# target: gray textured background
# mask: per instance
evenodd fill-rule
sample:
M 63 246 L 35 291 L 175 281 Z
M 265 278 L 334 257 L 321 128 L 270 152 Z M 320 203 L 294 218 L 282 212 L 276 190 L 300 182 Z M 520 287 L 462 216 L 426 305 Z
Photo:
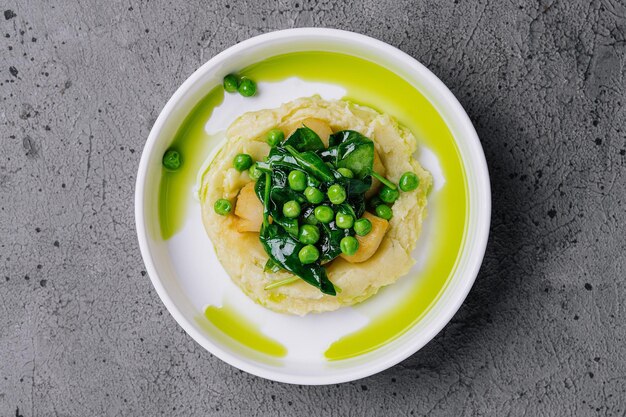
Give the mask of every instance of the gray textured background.
M 625 234 L 626 148 L 625 105 L 626 5 L 617 1 L 438 1 L 420 2 L 372 0 L 341 5 L 328 1 L 199 2 L 143 1 L 73 1 L 1 0 L 0 21 L 0 416 L 185 415 L 300 415 L 371 416 L 376 415 L 493 416 L 626 416 Z M 366 379 L 337 386 L 305 387 L 273 383 L 242 373 L 211 356 L 182 331 L 162 305 L 143 270 L 134 230 L 133 207 L 134 180 L 142 146 L 162 106 L 183 80 L 212 55 L 248 37 L 276 29 L 300 26 L 323 26 L 349 29 L 387 41 L 423 62 L 448 85 L 464 105 L 478 130 L 490 167 L 493 190 L 493 226 L 485 261 L 475 286 L 454 320 L 426 347 L 396 367 Z

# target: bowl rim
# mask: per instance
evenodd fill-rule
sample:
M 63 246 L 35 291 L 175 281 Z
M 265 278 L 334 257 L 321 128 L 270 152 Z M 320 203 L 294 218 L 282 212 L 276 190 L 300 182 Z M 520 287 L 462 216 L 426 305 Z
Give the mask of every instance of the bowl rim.
M 483 149 L 473 124 L 459 101 L 438 77 L 416 59 L 395 47 L 377 39 L 362 34 L 338 29 L 305 27 L 274 31 L 255 36 L 230 47 L 211 58 L 190 75 L 169 99 L 159 114 L 150 132 L 141 155 L 135 187 L 135 221 L 140 251 L 150 280 L 161 300 L 178 324 L 198 343 L 208 351 L 230 365 L 254 375 L 279 382 L 306 385 L 321 385 L 348 382 L 376 374 L 393 366 L 414 354 L 435 337 L 450 321 L 465 300 L 475 281 L 482 263 L 487 246 L 491 219 L 491 190 L 488 169 Z M 436 90 L 439 97 L 458 119 L 469 147 L 474 151 L 471 159 L 476 165 L 475 177 L 478 184 L 483 189 L 484 200 L 477 202 L 483 210 L 478 213 L 477 228 L 472 250 L 473 258 L 469 260 L 463 279 L 455 290 L 454 298 L 421 334 L 420 338 L 414 339 L 371 365 L 344 369 L 339 373 L 319 375 L 297 375 L 279 371 L 242 360 L 217 344 L 196 329 L 180 310 L 170 296 L 161 281 L 150 250 L 144 215 L 144 194 L 148 165 L 160 132 L 177 104 L 208 71 L 242 51 L 260 44 L 293 36 L 334 39 L 340 38 L 344 41 L 352 42 L 368 49 L 381 50 L 393 59 L 410 64 Z M 435 303 L 441 301 L 441 296 Z

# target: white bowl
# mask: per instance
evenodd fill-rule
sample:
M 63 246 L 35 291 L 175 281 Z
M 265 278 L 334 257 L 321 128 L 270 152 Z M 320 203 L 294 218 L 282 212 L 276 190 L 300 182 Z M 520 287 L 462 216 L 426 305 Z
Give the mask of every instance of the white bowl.
M 237 44 L 212 58 L 188 78 L 167 103 L 152 128 L 141 158 L 137 178 L 135 200 L 135 212 L 139 244 L 147 271 L 158 294 L 173 317 L 197 342 L 217 357 L 242 370 L 266 378 L 282 382 L 313 385 L 344 382 L 365 377 L 389 368 L 416 352 L 427 343 L 448 323 L 465 299 L 478 273 L 487 243 L 490 221 L 490 185 L 485 157 L 476 133 L 467 115 L 455 97 L 437 77 L 413 58 L 388 44 L 360 34 L 332 29 L 303 28 L 278 31 L 258 36 Z M 324 363 L 299 359 L 275 361 L 244 354 L 205 331 L 197 321 L 198 316 L 203 314 L 198 295 L 205 291 L 209 278 L 186 276 L 174 266 L 175 251 L 155 231 L 156 205 L 161 167 L 161 158 L 184 118 L 212 87 L 220 84 L 224 75 L 278 54 L 311 50 L 336 52 L 357 56 L 390 68 L 418 89 L 433 105 L 446 123 L 456 142 L 465 171 L 469 201 L 466 234 L 456 269 L 439 297 L 424 316 L 408 330 L 382 347 L 357 357 Z M 326 319 L 323 314 L 291 319 L 302 320 L 304 326 Z M 228 280 L 216 259 L 212 259 L 211 274 Z M 269 312 L 266 320 L 282 320 L 281 315 Z M 200 239 L 207 239 L 203 230 L 196 230 Z M 204 287 L 194 287 L 194 281 L 203 283 Z M 198 217 L 195 229 L 201 229 Z M 263 309 L 254 304 L 249 309 Z M 251 314 L 266 314 L 259 310 Z

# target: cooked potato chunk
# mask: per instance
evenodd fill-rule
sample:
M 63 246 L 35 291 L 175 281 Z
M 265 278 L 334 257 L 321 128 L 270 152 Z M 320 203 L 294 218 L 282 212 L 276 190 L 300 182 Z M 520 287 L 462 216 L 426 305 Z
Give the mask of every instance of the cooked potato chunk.
M 359 243 L 359 247 L 356 253 L 350 256 L 343 254 L 339 255 L 350 263 L 356 263 L 363 262 L 370 258 L 376 252 L 388 228 L 388 221 L 371 214 L 369 212 L 365 212 L 362 217 L 371 221 L 372 227 L 371 231 L 365 236 L 355 236 Z
M 238 195 L 235 208 L 236 222 L 236 227 L 239 232 L 259 232 L 263 219 L 263 206 L 256 194 L 254 190 L 255 182 L 250 182 L 241 189 Z

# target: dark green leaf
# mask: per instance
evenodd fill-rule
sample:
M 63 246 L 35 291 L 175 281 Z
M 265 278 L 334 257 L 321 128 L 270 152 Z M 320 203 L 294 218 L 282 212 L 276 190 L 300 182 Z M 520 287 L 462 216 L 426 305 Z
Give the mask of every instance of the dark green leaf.
M 336 146 L 334 147 L 330 147 L 319 153 L 320 156 L 324 162 L 329 162 L 333 164 L 336 162 L 337 156 L 337 148 Z
M 289 154 L 284 148 L 280 147 L 275 147 L 271 149 L 265 162 L 269 168 L 270 172 L 276 168 L 293 169 L 297 169 L 300 167 L 294 157 Z
M 285 148 L 293 157 L 302 169 L 309 174 L 314 176 L 321 181 L 326 182 L 331 182 L 335 178 L 332 171 L 320 157 L 316 153 L 309 151 L 300 153 L 291 146 L 286 146 Z
M 282 207 L 285 203 L 289 201 L 294 200 L 301 204 L 307 203 L 307 201 L 303 194 L 299 192 L 293 190 L 289 188 L 280 188 L 280 185 L 275 185 L 277 186 L 272 187 L 271 194 L 271 198 L 274 203 L 278 206 Z
M 319 243 L 320 247 L 320 261 L 331 261 L 341 254 L 340 242 L 343 237 L 351 235 L 349 229 L 341 229 L 337 227 L 334 221 L 328 224 L 322 224 Z
M 260 201 L 265 205 L 265 198 L 264 198 L 266 179 L 266 175 L 263 175 L 256 181 L 255 186 L 255 192 Z
M 361 218 L 366 209 L 366 203 L 364 198 L 357 198 L 349 200 L 350 205 L 352 206 L 356 215 L 355 219 Z
M 255 186 L 255 191 L 264 206 L 264 213 L 272 217 L 274 223 L 284 228 L 286 232 L 293 236 L 297 237 L 299 229 L 298 220 L 287 218 L 282 214 L 282 206 L 288 201 L 295 200 L 305 204 L 306 200 L 302 194 L 285 187 L 286 179 L 287 174 L 284 171 L 276 170 L 270 181 L 269 192 L 266 187 L 268 174 L 259 178 Z M 266 199 L 266 191 L 268 197 Z
M 371 140 L 355 131 L 345 130 L 331 134 L 330 141 L 330 145 L 337 147 L 336 161 L 335 164 L 337 168 L 348 168 L 353 172 L 356 178 L 362 179 L 370 174 L 372 170 L 374 159 L 374 144 Z
M 351 205 L 347 203 L 343 203 L 338 206 L 338 207 L 337 211 L 341 213 L 351 215 L 355 220 L 358 219 L 357 215 Z
M 299 227 L 297 219 L 293 218 L 288 218 L 282 215 L 276 213 L 271 215 L 274 223 L 284 228 L 287 233 L 296 238 L 298 237 Z
M 362 195 L 366 193 L 371 187 L 372 181 L 371 176 L 368 175 L 362 179 L 354 178 L 348 178 L 344 177 L 337 179 L 337 182 L 341 184 L 344 188 L 349 196 L 353 196 Z
M 331 148 L 325 149 L 318 136 L 308 128 L 299 129 L 285 142 L 285 146 L 275 146 L 264 161 L 256 164 L 265 174 L 257 180 L 255 191 L 264 205 L 264 223 L 261 229 L 260 239 L 271 260 L 267 265 L 273 268 L 277 265 L 320 289 L 323 293 L 335 295 L 336 289 L 326 276 L 326 270 L 320 263 L 331 261 L 341 254 L 340 242 L 343 237 L 354 235 L 353 229 L 339 229 L 333 221 L 328 224 L 319 224 L 312 214 L 314 207 L 306 199 L 303 194 L 290 188 L 287 179 L 290 171 L 297 169 L 307 172 L 307 185 L 314 186 L 325 193 L 331 184 L 339 184 L 346 190 L 347 198 L 344 203 L 337 207 L 336 211 L 351 215 L 356 219 L 361 217 L 365 210 L 365 194 L 371 187 L 374 149 L 372 141 L 356 132 L 348 131 L 337 132 L 330 137 Z M 321 239 L 315 245 L 320 251 L 320 259 L 313 264 L 303 265 L 298 256 L 299 251 L 305 246 L 298 240 L 299 221 L 318 224 Z M 282 212 L 283 205 L 290 200 L 298 201 L 303 209 L 298 220 L 286 218 Z M 348 168 L 355 174 L 355 178 L 344 177 L 336 170 L 340 167 Z M 273 222 L 265 221 L 271 216 Z M 283 284 L 279 282 L 269 286 Z
M 325 149 L 325 147 L 323 143 L 319 137 L 314 131 L 309 128 L 305 126 L 296 130 L 285 142 L 283 146 L 291 146 L 300 152 L 309 151 L 317 151 Z
M 319 223 L 316 218 L 315 219 L 314 212 L 315 206 L 311 205 L 309 205 L 309 206 L 303 209 L 301 217 L 302 217 L 304 223 L 307 224 L 312 224 L 314 225 Z
M 261 242 L 271 259 L 285 269 L 293 273 L 301 278 L 306 282 L 318 288 L 324 293 L 330 295 L 336 295 L 336 291 L 333 285 L 327 277 L 325 268 L 320 265 L 319 262 L 303 266 L 298 257 L 298 253 L 304 245 L 294 238 L 287 234 L 281 234 L 277 232 L 278 227 L 273 228 L 271 227 L 262 227 L 261 232 Z

